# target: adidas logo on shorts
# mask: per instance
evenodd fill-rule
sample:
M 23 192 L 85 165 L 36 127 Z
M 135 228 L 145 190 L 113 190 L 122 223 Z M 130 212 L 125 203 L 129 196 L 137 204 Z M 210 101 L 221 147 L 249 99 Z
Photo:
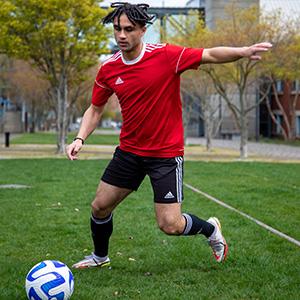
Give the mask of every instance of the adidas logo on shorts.
M 165 196 L 164 199 L 170 199 L 175 198 L 175 197 L 170 190 Z

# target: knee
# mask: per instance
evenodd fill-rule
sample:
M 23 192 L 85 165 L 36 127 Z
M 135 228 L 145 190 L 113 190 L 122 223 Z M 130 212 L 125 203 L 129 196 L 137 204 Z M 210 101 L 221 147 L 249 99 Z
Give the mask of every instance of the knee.
M 102 218 L 106 218 L 111 212 L 110 208 L 106 206 L 95 198 L 93 202 L 91 204 L 92 213 L 94 217 L 102 219 Z
M 183 231 L 179 223 L 176 219 L 170 218 L 165 218 L 167 219 L 160 220 L 158 221 L 158 225 L 161 231 L 168 235 L 180 235 L 182 232 Z

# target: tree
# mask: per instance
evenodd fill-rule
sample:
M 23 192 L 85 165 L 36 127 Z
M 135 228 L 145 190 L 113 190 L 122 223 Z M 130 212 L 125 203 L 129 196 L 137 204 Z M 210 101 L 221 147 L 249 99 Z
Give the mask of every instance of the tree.
M 216 91 L 226 103 L 240 135 L 240 157 L 245 159 L 248 155 L 247 147 L 248 135 L 248 130 L 250 113 L 256 108 L 261 100 L 257 101 L 256 97 L 257 79 L 260 75 L 261 68 L 257 67 L 264 62 L 254 62 L 247 59 L 242 59 L 233 63 L 216 65 L 204 65 L 199 69 L 203 71 L 211 78 Z M 259 9 L 255 6 L 245 9 L 238 8 L 233 2 L 226 8 L 227 18 L 223 20 L 218 21 L 214 30 L 203 29 L 203 24 L 200 22 L 188 40 L 191 46 L 210 48 L 216 46 L 224 45 L 240 47 L 268 40 L 270 25 L 261 20 Z
M 212 95 L 214 92 L 213 86 L 210 79 L 207 75 L 202 72 L 201 73 L 191 74 L 190 72 L 184 76 L 182 82 L 181 89 L 183 93 L 183 101 L 184 115 L 185 125 L 189 121 L 191 114 L 196 112 L 198 118 L 202 119 L 204 124 L 204 133 L 206 141 L 206 150 L 211 152 L 212 148 L 212 138 L 216 136 L 219 130 L 222 121 L 222 117 L 220 115 L 221 104 L 221 100 L 214 97 Z
M 240 135 L 240 156 L 242 159 L 247 158 L 248 154 L 247 145 L 248 138 L 249 120 L 250 113 L 256 108 L 263 99 L 256 99 L 256 91 L 258 88 L 258 79 L 260 75 L 261 68 L 258 66 L 265 62 L 254 62 L 247 59 L 242 59 L 230 64 L 208 66 L 202 69 L 212 78 L 216 90 L 226 102 L 228 107 L 231 112 Z M 215 31 L 211 33 L 211 45 L 218 45 L 244 46 L 267 40 L 270 30 L 270 26 L 261 20 L 258 8 L 254 6 L 246 9 L 239 9 L 232 3 L 227 9 L 228 19 L 218 22 Z
M 188 124 L 193 116 L 204 121 L 204 133 L 206 140 L 206 147 L 207 151 L 212 151 L 212 138 L 217 135 L 222 119 L 219 113 L 220 106 L 222 99 L 216 99 L 216 94 L 211 79 L 203 72 L 196 73 L 192 72 L 188 72 L 183 75 L 181 86 L 183 105 L 183 117 L 186 136 Z M 203 19 L 199 19 L 199 15 L 189 14 L 189 17 L 182 20 L 185 25 L 185 29 L 187 34 L 183 34 L 181 30 L 167 38 L 178 44 L 187 45 L 191 47 L 199 47 L 199 35 L 203 44 L 208 44 L 210 36 L 209 30 L 204 25 Z
M 289 112 L 291 124 L 291 139 L 295 140 L 296 136 L 296 111 L 297 103 L 299 103 L 300 97 L 300 41 L 299 28 L 298 28 L 294 35 L 293 42 L 287 46 L 287 50 L 290 54 L 290 56 L 286 66 L 286 76 L 282 78 L 285 79 L 288 84 L 295 83 L 294 87 L 290 89 L 294 94 L 291 98 L 289 104 Z
M 20 107 L 24 103 L 26 108 L 25 126 L 25 130 L 29 127 L 30 132 L 36 132 L 37 125 L 40 128 L 45 126 L 45 122 L 47 118 L 47 112 L 54 109 L 55 105 L 49 95 L 49 82 L 41 78 L 41 73 L 37 69 L 33 68 L 26 62 L 18 60 L 12 60 L 12 68 L 7 76 L 7 80 L 10 84 L 10 97 L 16 101 Z
M 20 58 L 28 61 L 40 70 L 48 81 L 50 86 L 50 96 L 55 100 L 57 115 L 57 129 L 58 135 L 57 144 L 59 153 L 64 153 L 68 121 L 67 114 L 71 104 L 68 100 L 70 88 L 85 79 L 84 75 L 87 69 L 96 64 L 100 54 L 106 51 L 107 31 L 101 24 L 101 19 L 106 12 L 99 7 L 100 0 L 68 0 L 64 1 L 54 0 L 41 1 L 37 0 L 29 0 L 25 2 L 21 0 L 0 0 L 0 51 L 10 56 Z
M 247 150 L 248 129 L 250 114 L 259 104 L 256 97 L 256 90 L 258 87 L 257 79 L 260 75 L 261 68 L 257 68 L 262 62 L 254 62 L 247 59 L 242 59 L 233 63 L 216 65 L 204 65 L 200 67 L 200 72 L 204 72 L 211 78 L 215 90 L 226 103 L 237 130 L 240 134 L 240 157 L 245 159 L 248 155 Z M 246 9 L 239 8 L 233 1 L 226 9 L 227 18 L 218 21 L 214 30 L 210 30 L 204 27 L 203 21 L 199 19 L 198 24 L 191 26 L 188 36 L 182 36 L 177 40 L 179 43 L 193 47 L 201 47 L 208 48 L 216 46 L 234 46 L 238 47 L 245 46 L 268 40 L 269 32 L 271 26 L 260 19 L 260 13 L 257 6 L 253 6 Z M 225 115 L 223 121 L 226 121 Z M 221 127 L 224 128 L 224 123 Z
M 299 24 L 291 20 L 283 20 L 282 14 L 276 13 L 273 17 L 267 16 L 266 21 L 272 24 L 273 32 L 273 38 L 276 42 L 272 54 L 267 55 L 266 63 L 263 66 L 264 77 L 271 86 L 273 102 L 273 107 L 270 101 L 270 97 L 266 97 L 266 105 L 273 121 L 281 130 L 281 132 L 285 140 L 293 140 L 296 136 L 296 106 L 299 101 L 300 89 L 299 84 L 295 84 L 300 78 L 300 45 Z M 279 81 L 284 83 L 287 88 L 285 89 L 289 97 L 288 105 L 284 105 L 281 100 L 279 95 L 282 91 L 278 91 L 277 84 Z M 277 119 L 273 109 L 275 108 L 280 111 L 282 116 L 282 123 Z M 282 26 L 283 22 L 285 25 L 283 30 Z

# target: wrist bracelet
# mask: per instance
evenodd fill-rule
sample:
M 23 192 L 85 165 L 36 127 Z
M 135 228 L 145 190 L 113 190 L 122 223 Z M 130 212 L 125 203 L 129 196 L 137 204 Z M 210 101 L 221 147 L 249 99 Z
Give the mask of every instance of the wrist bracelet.
M 85 140 L 79 137 L 75 137 L 73 140 L 73 141 L 80 140 L 81 140 L 82 144 L 83 145 L 85 141 L 83 141 Z

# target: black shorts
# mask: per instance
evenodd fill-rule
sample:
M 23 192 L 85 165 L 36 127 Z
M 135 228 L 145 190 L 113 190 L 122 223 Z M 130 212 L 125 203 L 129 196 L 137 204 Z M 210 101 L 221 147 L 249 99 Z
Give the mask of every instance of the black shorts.
M 166 158 L 144 157 L 127 152 L 124 151 L 117 147 L 113 157 L 106 169 L 102 177 L 102 181 L 118 187 L 130 189 L 136 191 L 147 174 L 150 178 L 154 194 L 154 201 L 157 203 L 173 203 L 182 202 L 183 198 L 183 158 L 182 156 L 171 158 Z

